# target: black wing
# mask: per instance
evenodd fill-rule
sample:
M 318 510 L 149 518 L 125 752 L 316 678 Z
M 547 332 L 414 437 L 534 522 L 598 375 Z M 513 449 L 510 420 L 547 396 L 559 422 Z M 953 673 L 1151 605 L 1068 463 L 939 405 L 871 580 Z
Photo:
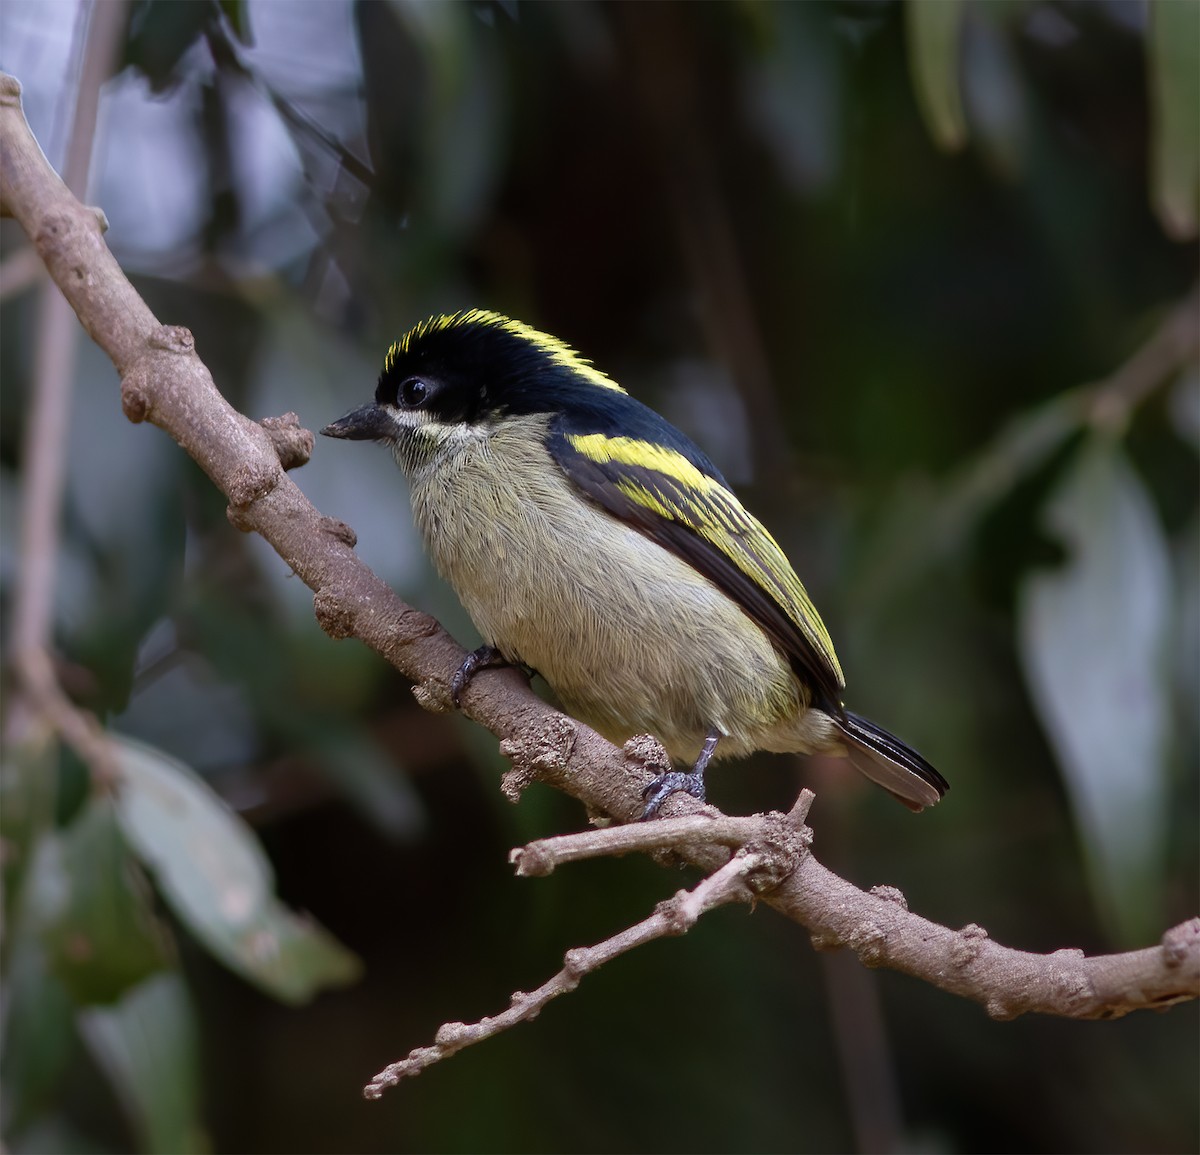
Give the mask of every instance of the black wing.
M 842 712 L 840 693 L 845 684 L 828 632 L 785 555 L 761 523 L 743 507 L 711 463 L 677 432 L 666 425 L 677 444 L 598 432 L 577 432 L 561 417 L 551 428 L 546 447 L 570 480 L 591 500 L 690 564 L 742 607 L 789 659 L 797 674 L 812 690 L 815 704 L 839 717 Z M 661 435 L 662 425 L 655 425 L 654 432 Z

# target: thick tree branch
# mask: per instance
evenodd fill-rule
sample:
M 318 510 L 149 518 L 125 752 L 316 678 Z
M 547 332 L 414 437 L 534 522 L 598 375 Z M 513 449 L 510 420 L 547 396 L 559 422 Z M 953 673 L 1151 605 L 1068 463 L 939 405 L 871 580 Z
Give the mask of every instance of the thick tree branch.
M 333 638 L 358 637 L 418 684 L 417 696 L 425 705 L 444 708 L 448 681 L 465 653 L 432 618 L 405 605 L 353 552 L 354 534 L 342 523 L 319 514 L 287 475 L 268 430 L 232 409 L 216 389 L 186 329 L 161 326 L 124 276 L 102 239 L 98 215 L 79 204 L 50 168 L 24 122 L 16 80 L 0 75 L 0 208 L 19 220 L 86 330 L 111 357 L 122 378 L 122 405 L 128 418 L 161 426 L 195 459 L 228 498 L 230 521 L 241 530 L 259 532 L 314 593 L 314 612 Z M 761 900 L 808 928 L 821 949 L 848 945 L 867 965 L 891 967 L 983 1004 L 991 1015 L 1005 1019 L 1030 1010 L 1078 1018 L 1110 1018 L 1144 1007 L 1160 1007 L 1200 995 L 1200 918 L 1169 931 L 1160 945 L 1127 954 L 1089 958 L 1069 949 L 1044 956 L 999 947 L 977 926 L 948 930 L 909 912 L 901 894 L 887 887 L 865 894 L 804 853 L 794 870 L 763 895 Z M 640 791 L 653 774 L 646 766 L 663 756 L 655 744 L 635 739 L 623 752 L 539 700 L 513 670 L 482 673 L 463 694 L 463 711 L 497 736 L 515 768 L 504 779 L 510 795 L 534 779 L 566 790 L 595 812 L 630 822 L 641 810 Z M 677 847 L 680 856 L 710 875 L 731 860 L 729 843 L 688 841 Z M 712 814 L 693 800 L 676 795 L 668 804 L 670 814 Z M 757 836 L 767 838 L 776 819 L 763 818 Z

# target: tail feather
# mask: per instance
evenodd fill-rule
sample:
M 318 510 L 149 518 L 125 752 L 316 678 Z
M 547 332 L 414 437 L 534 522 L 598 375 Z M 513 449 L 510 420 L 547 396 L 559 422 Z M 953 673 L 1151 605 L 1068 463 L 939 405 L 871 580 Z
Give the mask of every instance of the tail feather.
M 890 733 L 861 716 L 845 712 L 834 719 L 846 743 L 848 756 L 855 768 L 882 787 L 911 809 L 917 812 L 939 801 L 949 788 L 949 784 L 929 762 Z

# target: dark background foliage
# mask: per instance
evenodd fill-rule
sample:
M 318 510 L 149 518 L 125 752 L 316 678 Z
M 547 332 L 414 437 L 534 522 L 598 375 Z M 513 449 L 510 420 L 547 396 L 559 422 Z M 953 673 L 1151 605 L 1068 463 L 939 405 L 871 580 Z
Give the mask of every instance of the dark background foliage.
M 1096 409 L 1085 386 L 1112 375 L 1186 299 L 1195 281 L 1195 5 L 1127 2 L 863 3 L 140 3 L 129 6 L 120 59 L 104 92 L 89 195 L 110 217 L 109 242 L 162 322 L 188 326 L 224 395 L 254 418 L 294 410 L 314 429 L 368 398 L 386 344 L 433 311 L 496 307 L 564 338 L 701 442 L 785 546 L 827 620 L 849 678 L 848 701 L 915 743 L 953 783 L 944 804 L 916 818 L 836 767 L 768 756 L 716 769 L 711 794 L 730 812 L 789 805 L 801 783 L 817 789 L 815 853 L 858 885 L 896 884 L 921 914 L 1032 950 L 1144 946 L 1197 908 L 1198 373 L 1191 358 Z M 495 741 L 461 719 L 423 714 L 400 678 L 365 648 L 322 635 L 308 594 L 261 542 L 238 535 L 201 473 L 157 431 L 123 422 L 111 365 L 81 337 L 77 352 L 56 643 L 64 686 L 132 745 L 124 802 L 91 795 L 86 769 L 46 737 L 10 742 L 5 764 L 4 1125 L 10 1151 L 433 1151 L 1191 1151 L 1197 1147 L 1196 1007 L 1108 1023 L 992 1022 L 974 1005 L 812 948 L 803 932 L 766 911 L 727 910 L 610 966 L 539 1018 L 366 1105 L 358 1087 L 449 1019 L 477 1019 L 557 970 L 563 949 L 610 935 L 690 879 L 637 859 L 585 864 L 536 882 L 511 878 L 507 848 L 584 821 L 578 804 L 536 787 L 514 809 L 498 795 Z M 474 646 L 471 625 L 420 556 L 401 479 L 381 451 L 323 442 L 296 479 L 321 510 L 355 526 L 362 555 L 403 594 Z M 85 7 L 9 0 L 0 10 L 0 65 L 21 79 L 31 126 L 60 165 L 84 48 Z M 0 321 L 0 596 L 10 631 L 38 294 L 8 297 Z M 230 871 L 315 917 L 342 945 L 273 905 L 257 929 L 279 948 L 269 959 L 239 937 L 198 845 Z M 151 805 L 160 782 L 192 784 L 181 812 Z M 211 808 L 209 789 L 233 806 L 266 850 Z M 26 243 L 5 221 L 5 257 Z

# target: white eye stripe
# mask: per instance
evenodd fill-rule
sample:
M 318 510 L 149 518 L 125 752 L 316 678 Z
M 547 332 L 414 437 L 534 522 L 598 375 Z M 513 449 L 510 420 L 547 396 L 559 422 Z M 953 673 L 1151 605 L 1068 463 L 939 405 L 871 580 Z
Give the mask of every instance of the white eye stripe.
M 465 422 L 446 421 L 425 409 L 409 409 L 386 406 L 389 416 L 397 431 L 416 435 L 427 441 L 442 443 L 478 441 L 487 439 L 488 431 L 485 427 Z

